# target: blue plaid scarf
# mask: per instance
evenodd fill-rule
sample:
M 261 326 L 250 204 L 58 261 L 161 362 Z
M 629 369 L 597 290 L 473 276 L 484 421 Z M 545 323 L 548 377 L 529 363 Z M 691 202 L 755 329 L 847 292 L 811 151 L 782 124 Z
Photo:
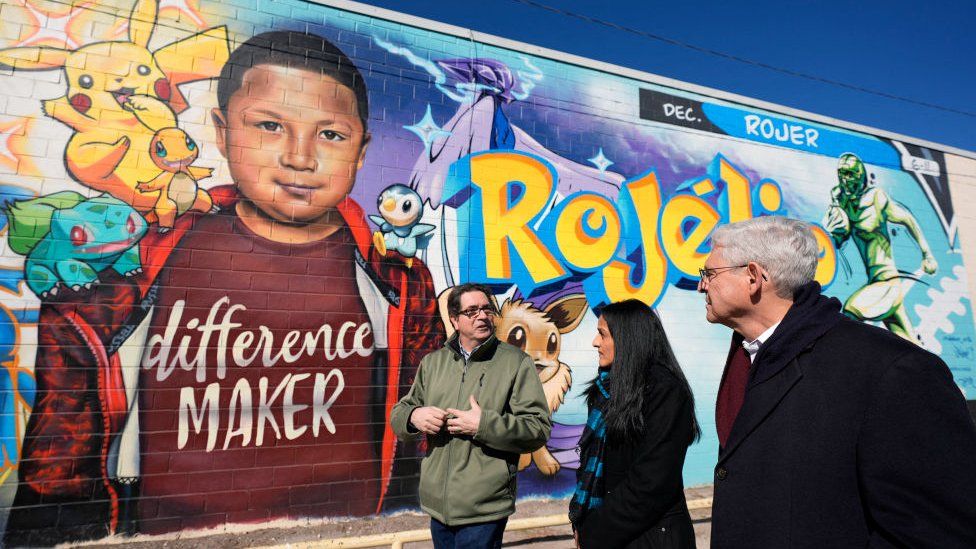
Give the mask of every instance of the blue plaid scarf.
M 609 407 L 610 394 L 606 386 L 609 378 L 609 371 L 602 370 L 595 381 L 598 392 L 596 401 L 590 410 L 585 428 L 581 436 L 578 448 L 580 455 L 580 465 L 576 472 L 577 486 L 569 505 L 569 518 L 574 525 L 580 522 L 587 511 L 598 507 L 602 504 L 605 491 L 603 472 L 604 449 L 606 441 L 606 422 L 605 415 Z

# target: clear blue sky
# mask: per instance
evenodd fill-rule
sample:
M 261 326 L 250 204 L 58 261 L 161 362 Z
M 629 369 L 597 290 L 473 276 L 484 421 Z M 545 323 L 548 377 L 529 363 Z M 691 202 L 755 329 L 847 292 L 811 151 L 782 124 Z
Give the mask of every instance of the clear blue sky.
M 706 49 L 797 72 L 964 112 L 945 111 L 785 74 L 603 26 L 511 0 L 365 0 L 373 5 L 758 99 L 976 152 L 976 1 L 834 0 L 754 0 L 740 1 L 696 0 L 660 1 L 588 0 L 531 0 Z

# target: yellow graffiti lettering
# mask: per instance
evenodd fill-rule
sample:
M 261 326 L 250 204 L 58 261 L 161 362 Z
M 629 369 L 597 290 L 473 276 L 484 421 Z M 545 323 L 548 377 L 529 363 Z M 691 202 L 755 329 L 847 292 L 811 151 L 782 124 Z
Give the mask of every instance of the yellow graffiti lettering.
M 598 268 L 606 263 L 612 258 L 620 243 L 621 223 L 618 213 L 608 199 L 601 196 L 590 194 L 582 194 L 572 198 L 564 208 L 556 224 L 555 237 L 556 243 L 561 253 L 572 266 L 585 270 Z M 586 231 L 587 227 L 592 231 L 602 230 L 602 234 L 593 237 Z
M 821 227 L 814 225 L 810 226 L 818 245 L 818 261 L 815 276 L 815 280 L 825 287 L 831 283 L 835 278 L 837 263 L 836 251 L 831 238 Z
M 776 184 L 767 181 L 762 183 L 759 189 L 758 196 L 760 205 L 769 212 L 775 212 L 779 210 L 782 204 L 782 194 L 779 188 Z
M 721 220 L 719 213 L 702 199 L 689 195 L 677 195 L 671 199 L 665 207 L 661 219 L 661 241 L 668 257 L 674 266 L 684 273 L 693 276 L 697 276 L 698 270 L 703 264 L 708 254 L 698 250 Z M 685 238 L 683 227 L 685 221 L 690 219 L 697 222 Z
M 692 189 L 694 193 L 698 196 L 704 196 L 714 191 L 715 189 L 714 183 L 709 179 L 705 178 L 692 185 Z
M 663 290 L 667 272 L 667 261 L 658 243 L 657 235 L 658 229 L 658 214 L 661 208 L 660 188 L 655 173 L 649 173 L 643 178 L 627 183 L 626 188 L 630 193 L 639 224 L 644 267 L 642 284 L 635 285 L 631 281 L 634 268 L 631 264 L 617 260 L 611 261 L 602 272 L 604 288 L 608 299 L 612 302 L 633 298 L 651 305 L 657 301 Z
M 753 217 L 752 206 L 750 194 L 750 185 L 748 179 L 740 172 L 723 158 L 720 158 L 720 178 L 727 184 L 728 215 L 729 217 L 728 222 L 733 223 L 749 219 Z
M 487 277 L 498 279 L 508 279 L 512 276 L 511 251 L 512 247 L 524 263 L 533 280 L 537 283 L 560 278 L 565 272 L 531 227 L 531 222 L 543 209 L 547 203 L 554 187 L 554 177 L 546 165 L 526 155 L 505 152 L 484 154 L 472 157 L 470 161 L 471 180 L 481 191 L 486 270 Z M 511 182 L 520 182 L 524 190 L 515 204 L 509 205 L 508 194 Z

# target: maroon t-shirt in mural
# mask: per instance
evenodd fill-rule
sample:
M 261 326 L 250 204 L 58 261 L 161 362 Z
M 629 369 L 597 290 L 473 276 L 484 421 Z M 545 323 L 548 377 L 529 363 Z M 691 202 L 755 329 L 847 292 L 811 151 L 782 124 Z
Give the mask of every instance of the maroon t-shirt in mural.
M 319 242 L 297 245 L 275 243 L 254 235 L 232 212 L 199 218 L 170 257 L 159 279 L 159 291 L 140 372 L 141 483 L 139 509 L 140 530 L 148 533 L 278 517 L 369 514 L 375 511 L 380 489 L 380 469 L 375 424 L 384 418 L 374 417 L 373 332 L 356 281 L 355 242 L 347 227 Z

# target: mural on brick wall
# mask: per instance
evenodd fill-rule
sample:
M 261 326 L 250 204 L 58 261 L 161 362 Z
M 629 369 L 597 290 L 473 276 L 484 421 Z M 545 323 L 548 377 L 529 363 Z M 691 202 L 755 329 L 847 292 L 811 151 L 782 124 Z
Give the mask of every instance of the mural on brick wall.
M 2 6 L 0 54 L 0 261 L 0 519 L 7 544 L 37 544 L 137 532 L 152 533 L 282 518 L 358 516 L 416 506 L 417 475 L 425 447 L 397 442 L 385 418 L 412 382 L 419 359 L 451 336 L 443 302 L 450 287 L 470 280 L 490 283 L 499 307 L 496 335 L 533 356 L 556 424 L 547 447 L 519 458 L 520 495 L 568 495 L 575 483 L 576 447 L 586 416 L 582 390 L 596 373 L 594 308 L 633 296 L 656 307 L 696 393 L 701 418 L 710 418 L 730 332 L 706 323 L 697 278 L 716 225 L 779 213 L 807 220 L 823 249 L 816 277 L 852 317 L 886 328 L 944 357 L 963 393 L 973 396 L 973 320 L 949 189 L 953 156 L 940 152 L 302 1 L 131 0 L 72 2 L 20 0 Z M 707 420 L 704 437 L 687 455 L 685 483 L 709 483 L 718 444 Z

